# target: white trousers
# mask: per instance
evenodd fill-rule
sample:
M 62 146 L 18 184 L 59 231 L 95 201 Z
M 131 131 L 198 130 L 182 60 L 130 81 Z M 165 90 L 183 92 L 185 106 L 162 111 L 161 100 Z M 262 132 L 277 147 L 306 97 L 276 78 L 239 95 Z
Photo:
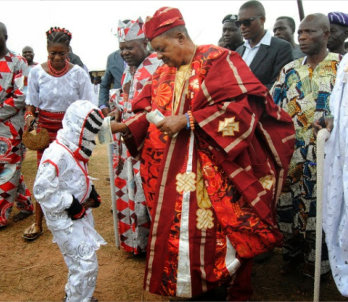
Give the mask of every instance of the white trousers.
M 64 259 L 69 271 L 68 274 L 68 281 L 65 287 L 66 296 L 66 301 L 77 302 L 89 302 L 95 289 L 98 271 L 98 264 L 96 252 L 99 248 L 101 244 L 105 244 L 105 242 L 101 236 L 95 231 L 92 213 L 88 210 L 88 214 L 80 220 L 74 220 L 72 226 L 64 230 L 51 230 L 54 237 L 54 240 L 58 245 L 63 255 Z

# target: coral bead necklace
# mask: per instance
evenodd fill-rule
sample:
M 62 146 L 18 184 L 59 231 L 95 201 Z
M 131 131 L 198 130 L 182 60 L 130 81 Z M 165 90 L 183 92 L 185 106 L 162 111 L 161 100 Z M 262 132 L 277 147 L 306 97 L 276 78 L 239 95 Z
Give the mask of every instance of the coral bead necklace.
M 65 62 L 65 66 L 60 70 L 56 70 L 52 65 L 50 59 L 49 61 L 48 59 L 47 64 L 49 71 L 50 74 L 56 77 L 60 77 L 67 73 L 69 70 L 69 63 L 66 59 Z

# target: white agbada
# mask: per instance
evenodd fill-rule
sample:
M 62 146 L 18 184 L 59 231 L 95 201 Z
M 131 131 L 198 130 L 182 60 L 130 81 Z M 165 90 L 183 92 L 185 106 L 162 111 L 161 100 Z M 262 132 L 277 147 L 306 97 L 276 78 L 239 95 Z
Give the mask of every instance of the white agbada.
M 63 121 L 63 128 L 58 131 L 57 138 L 44 152 L 38 170 L 34 185 L 34 196 L 41 206 L 46 219 L 47 226 L 53 234 L 53 242 L 57 243 L 63 255 L 69 270 L 68 281 L 65 287 L 66 295 L 66 301 L 89 301 L 94 291 L 98 272 L 98 265 L 96 253 L 101 244 L 106 244 L 102 237 L 96 232 L 91 209 L 87 210 L 83 218 L 76 220 L 71 220 L 66 210 L 71 206 L 74 196 L 82 205 L 90 195 L 92 187 L 92 182 L 88 176 L 87 161 L 92 152 L 95 145 L 94 139 L 102 124 L 102 116 L 100 110 L 89 101 L 76 101 L 67 109 Z
M 330 264 L 333 276 L 337 286 L 342 295 L 348 297 L 348 53 L 341 61 L 337 74 L 336 83 L 331 95 L 330 102 L 330 107 L 334 120 L 334 127 L 325 147 L 324 176 L 323 218 L 323 228 L 325 232 L 327 248 L 328 246 Z

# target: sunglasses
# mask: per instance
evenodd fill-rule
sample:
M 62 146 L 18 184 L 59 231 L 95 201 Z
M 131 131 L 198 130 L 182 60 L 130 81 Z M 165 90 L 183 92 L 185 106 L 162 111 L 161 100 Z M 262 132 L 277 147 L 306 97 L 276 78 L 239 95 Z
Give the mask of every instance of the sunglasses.
M 239 20 L 235 21 L 235 25 L 238 27 L 241 27 L 239 26 L 243 25 L 247 27 L 249 27 L 253 21 L 260 17 L 261 16 L 255 16 L 257 17 L 252 17 L 247 19 L 241 20 Z

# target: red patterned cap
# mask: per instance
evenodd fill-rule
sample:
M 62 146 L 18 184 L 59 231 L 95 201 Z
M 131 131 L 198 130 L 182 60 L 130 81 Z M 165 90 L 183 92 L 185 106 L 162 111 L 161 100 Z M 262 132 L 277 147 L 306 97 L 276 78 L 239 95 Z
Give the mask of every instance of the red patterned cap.
M 169 30 L 173 28 L 181 25 L 185 25 L 185 22 L 181 13 L 177 8 L 166 7 L 162 7 L 156 11 L 153 17 L 147 17 L 144 27 L 146 37 L 150 40 Z

